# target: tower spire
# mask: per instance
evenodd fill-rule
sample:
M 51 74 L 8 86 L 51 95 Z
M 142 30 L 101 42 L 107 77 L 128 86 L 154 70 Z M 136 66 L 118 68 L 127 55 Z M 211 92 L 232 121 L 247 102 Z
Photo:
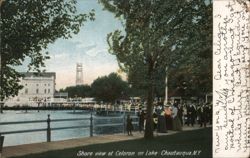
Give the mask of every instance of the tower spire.
M 76 66 L 76 85 L 83 85 L 83 72 L 82 63 L 77 63 Z

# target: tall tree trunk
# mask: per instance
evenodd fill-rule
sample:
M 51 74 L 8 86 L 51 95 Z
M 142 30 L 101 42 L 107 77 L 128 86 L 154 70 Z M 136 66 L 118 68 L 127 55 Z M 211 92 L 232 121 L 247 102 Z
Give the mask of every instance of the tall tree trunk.
M 153 64 L 151 60 L 149 63 L 148 72 L 148 76 L 149 80 L 148 82 L 147 99 L 147 107 L 146 124 L 144 138 L 148 139 L 153 138 L 153 115 L 152 117 L 153 111 L 153 88 L 154 90 L 153 85 L 154 87 L 153 81 L 154 83 L 153 76 Z
M 3 113 L 3 100 L 1 98 L 0 105 L 0 113 Z
M 2 29 L 0 25 L 0 113 L 3 113 L 3 108 L 4 104 L 3 102 L 4 98 L 3 91 L 3 70 L 2 55 L 2 46 L 1 41 L 2 43 L 2 39 L 1 37 L 2 33 L 1 29 Z M 0 10 L 2 5 L 2 4 L 4 0 L 0 0 Z M 0 16 L 1 18 L 1 14 Z
M 0 99 L 0 113 L 3 113 L 3 102 L 4 98 L 3 93 L 3 88 L 2 90 L 3 86 L 3 81 L 2 83 L 3 78 L 3 74 L 2 59 L 2 50 L 0 50 L 0 96 L 1 94 Z M 0 40 L 0 49 L 1 47 L 1 38 Z M 1 36 L 1 32 L 0 30 L 0 34 Z

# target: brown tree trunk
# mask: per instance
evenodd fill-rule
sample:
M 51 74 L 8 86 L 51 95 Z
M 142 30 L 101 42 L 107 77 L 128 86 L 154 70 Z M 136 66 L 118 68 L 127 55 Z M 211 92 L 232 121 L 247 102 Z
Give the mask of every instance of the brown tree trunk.
M 153 65 L 152 61 L 150 63 L 149 61 L 148 73 L 149 82 L 148 80 L 147 100 L 147 110 L 146 121 L 146 125 L 145 129 L 144 138 L 148 139 L 153 138 L 153 116 L 152 118 L 153 110 L 153 84 L 154 86 L 153 81 Z
M 0 113 L 3 113 L 3 104 L 1 99 L 0 104 Z
M 3 78 L 3 74 L 2 59 L 2 52 L 1 51 L 3 50 L 0 50 L 0 96 L 1 94 L 0 99 L 0 113 L 3 113 L 3 102 L 4 98 L 3 93 L 3 82 L 2 84 Z M 0 42 L 1 44 L 1 40 L 0 38 Z M 0 34 L 1 36 L 1 31 Z M 2 4 L 2 1 L 1 2 Z

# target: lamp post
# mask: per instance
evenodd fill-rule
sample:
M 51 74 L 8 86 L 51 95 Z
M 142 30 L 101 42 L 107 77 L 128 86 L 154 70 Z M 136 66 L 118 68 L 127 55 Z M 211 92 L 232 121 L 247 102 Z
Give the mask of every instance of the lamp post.
M 168 68 L 167 66 L 165 70 L 166 72 L 165 85 L 165 97 L 164 104 L 166 105 L 168 102 Z

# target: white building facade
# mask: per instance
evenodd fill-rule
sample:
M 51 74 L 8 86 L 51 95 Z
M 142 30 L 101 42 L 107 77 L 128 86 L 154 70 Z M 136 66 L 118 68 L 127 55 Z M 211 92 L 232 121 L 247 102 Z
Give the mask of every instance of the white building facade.
M 24 87 L 19 91 L 18 96 L 17 96 L 8 100 L 6 103 L 7 106 L 22 105 L 26 104 L 24 105 L 35 106 L 38 102 L 42 103 L 49 102 L 54 96 L 56 82 L 55 84 L 56 77 L 56 73 L 54 72 L 35 73 L 31 72 L 26 72 L 28 73 L 23 73 L 22 72 L 23 76 L 20 80 L 20 84 Z

